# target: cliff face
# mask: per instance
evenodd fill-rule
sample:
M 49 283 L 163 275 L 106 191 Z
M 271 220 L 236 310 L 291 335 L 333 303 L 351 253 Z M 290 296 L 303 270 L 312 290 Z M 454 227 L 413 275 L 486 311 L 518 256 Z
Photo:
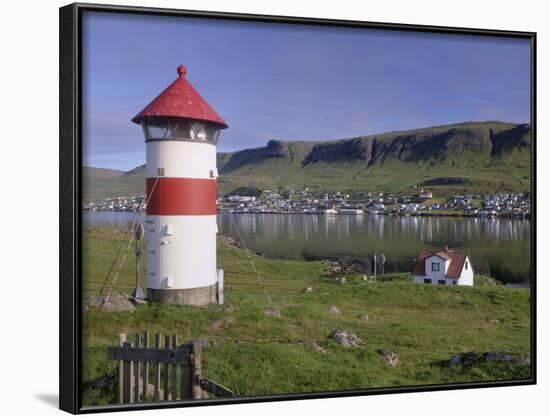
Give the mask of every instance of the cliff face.
M 495 122 L 485 122 L 436 127 L 403 132 L 388 133 L 326 142 L 289 142 L 270 140 L 265 147 L 244 150 L 233 153 L 219 155 L 219 166 L 222 173 L 228 173 L 239 169 L 246 165 L 254 165 L 272 158 L 286 158 L 289 162 L 297 160 L 305 167 L 321 162 L 327 163 L 358 162 L 364 163 L 368 167 L 391 160 L 413 163 L 432 161 L 438 163 L 444 163 L 451 158 L 454 164 L 461 163 L 468 165 L 473 161 L 501 156 L 516 149 L 530 147 L 531 139 L 531 130 L 529 125 L 519 125 Z

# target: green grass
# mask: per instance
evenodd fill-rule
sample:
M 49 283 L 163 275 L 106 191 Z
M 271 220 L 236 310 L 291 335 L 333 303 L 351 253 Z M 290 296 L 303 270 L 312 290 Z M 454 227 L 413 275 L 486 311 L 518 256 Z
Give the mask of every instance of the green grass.
M 324 263 L 318 262 L 272 260 L 256 255 L 251 255 L 276 309 L 283 315 L 280 319 L 267 317 L 263 311 L 270 306 L 249 263 L 247 253 L 219 243 L 218 265 L 225 270 L 225 306 L 198 307 L 167 305 L 138 306 L 137 311 L 125 313 L 108 313 L 91 308 L 83 318 L 83 380 L 92 380 L 114 370 L 116 364 L 105 359 L 105 347 L 116 345 L 118 333 L 125 332 L 130 335 L 143 330 L 178 335 L 179 341 L 206 336 L 214 345 L 204 350 L 203 374 L 232 389 L 239 395 L 255 395 L 398 386 L 529 378 L 530 368 L 526 366 L 494 364 L 449 368 L 441 363 L 455 353 L 470 351 L 507 351 L 530 355 L 530 299 L 528 290 L 489 285 L 484 277 L 476 277 L 475 288 L 457 287 L 412 286 L 409 273 L 389 275 L 381 282 L 365 284 L 359 275 L 348 277 L 348 285 L 336 285 L 324 276 Z M 108 229 L 89 229 L 84 230 L 84 295 L 96 294 L 119 246 L 126 236 Z M 366 343 L 362 348 L 343 348 L 328 338 L 328 333 L 337 328 L 351 330 Z M 129 256 L 114 288 L 114 292 L 129 292 L 133 285 L 133 259 Z M 84 396 L 85 404 L 104 404 L 115 400 L 114 390 L 87 390 Z M 399 367 L 389 368 L 375 350 L 381 348 L 396 352 L 402 361 Z M 228 329 L 216 332 L 208 329 L 211 321 L 229 316 L 235 319 Z M 327 353 L 318 353 L 310 347 L 309 342 L 317 342 Z M 340 308 L 342 315 L 330 315 L 327 310 L 333 305 Z M 369 314 L 369 322 L 360 322 L 356 316 Z M 306 286 L 314 287 L 314 293 L 301 293 Z M 492 319 L 500 320 L 498 324 L 489 324 Z

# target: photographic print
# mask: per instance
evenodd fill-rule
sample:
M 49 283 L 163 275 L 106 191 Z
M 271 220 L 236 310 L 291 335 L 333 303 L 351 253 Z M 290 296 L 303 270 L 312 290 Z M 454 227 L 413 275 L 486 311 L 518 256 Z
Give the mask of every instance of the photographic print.
M 533 383 L 533 170 L 534 133 L 532 107 L 532 35 L 361 24 L 345 24 L 234 16 L 164 13 L 90 7 L 80 10 L 81 188 L 79 214 L 81 221 L 79 396 L 83 409 L 218 402 L 316 395 L 341 395 L 384 391 Z

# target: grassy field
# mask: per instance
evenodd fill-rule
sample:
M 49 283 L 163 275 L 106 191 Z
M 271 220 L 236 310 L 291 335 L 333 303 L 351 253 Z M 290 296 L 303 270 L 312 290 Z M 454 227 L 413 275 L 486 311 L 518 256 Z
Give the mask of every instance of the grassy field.
M 251 255 L 273 302 L 269 304 L 243 250 L 231 247 L 219 241 L 218 265 L 225 270 L 225 306 L 200 307 L 160 305 L 140 306 L 133 312 L 108 313 L 93 307 L 83 315 L 83 379 L 88 382 L 115 370 L 115 363 L 106 360 L 105 348 L 117 344 L 117 334 L 142 331 L 176 333 L 180 341 L 206 336 L 213 345 L 204 350 L 203 374 L 230 388 L 239 395 L 255 395 L 443 383 L 528 378 L 531 367 L 511 364 L 486 364 L 450 368 L 444 364 L 456 352 L 479 351 L 508 351 L 529 356 L 530 349 L 529 290 L 487 285 L 483 277 L 476 277 L 475 288 L 426 286 L 412 286 L 409 274 L 391 275 L 382 282 L 364 283 L 359 275 L 348 277 L 348 285 L 337 285 L 325 277 L 325 265 L 321 262 L 271 260 L 257 255 Z M 97 294 L 118 249 L 128 236 L 110 229 L 91 228 L 84 231 L 84 270 L 83 283 L 85 296 Z M 333 329 L 344 329 L 354 332 L 365 344 L 357 348 L 344 348 L 327 337 Z M 129 293 L 133 286 L 133 257 L 128 257 L 113 291 Z M 85 390 L 84 404 L 104 404 L 115 400 L 115 390 Z M 396 352 L 402 361 L 400 366 L 391 369 L 376 352 L 377 348 Z M 208 330 L 212 321 L 232 316 L 233 321 L 227 329 L 219 331 Z M 281 312 L 281 318 L 268 317 L 264 313 L 269 306 Z M 334 316 L 327 311 L 335 305 L 342 313 Z M 326 353 L 320 353 L 311 346 L 316 342 Z M 313 293 L 300 292 L 305 287 L 313 287 Z M 369 315 L 369 321 L 360 321 L 357 316 Z

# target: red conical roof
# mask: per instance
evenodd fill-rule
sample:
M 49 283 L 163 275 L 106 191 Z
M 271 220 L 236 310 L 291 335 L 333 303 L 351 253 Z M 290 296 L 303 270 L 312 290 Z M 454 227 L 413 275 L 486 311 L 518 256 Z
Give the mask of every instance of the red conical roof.
M 225 122 L 185 78 L 186 69 L 182 64 L 177 68 L 178 78 L 171 84 L 158 96 L 131 120 L 133 122 L 139 124 L 143 118 L 154 117 L 172 117 L 193 119 L 217 124 L 223 129 L 229 127 Z

